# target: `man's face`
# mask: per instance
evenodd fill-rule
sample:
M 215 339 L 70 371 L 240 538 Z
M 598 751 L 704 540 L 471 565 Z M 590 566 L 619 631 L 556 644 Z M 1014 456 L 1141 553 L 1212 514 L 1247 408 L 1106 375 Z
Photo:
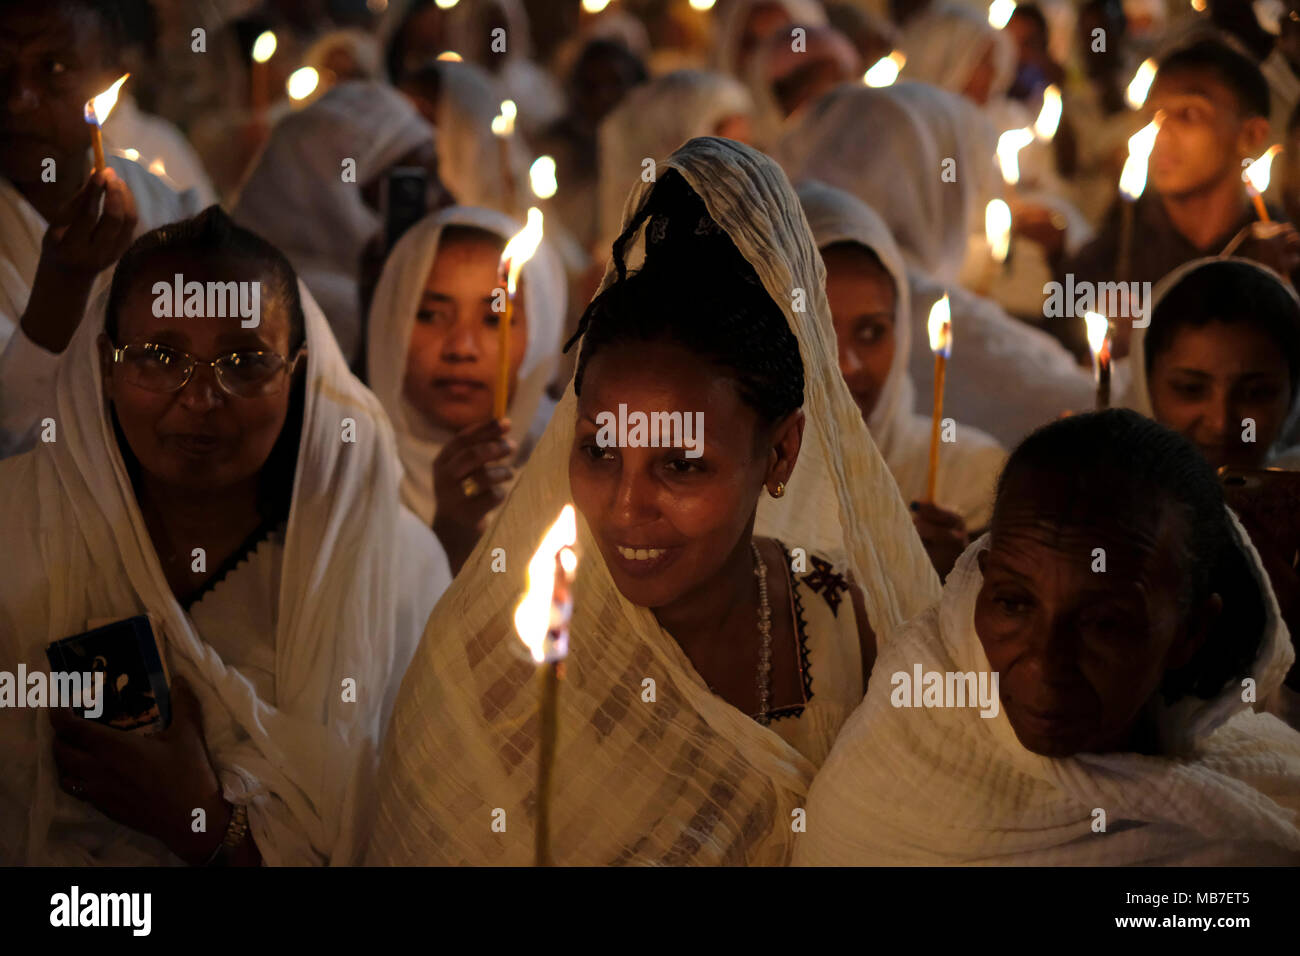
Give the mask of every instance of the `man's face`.
M 7 4 L 0 10 L 0 174 L 17 183 L 40 183 L 45 159 L 54 159 L 56 176 L 64 172 L 91 143 L 91 128 L 84 120 L 85 101 L 107 88 L 114 78 L 103 44 L 101 25 L 94 14 L 71 3 Z
M 1245 128 L 1247 124 L 1235 94 L 1211 72 L 1203 70 L 1186 70 L 1167 75 L 1158 73 L 1146 105 L 1150 114 L 1163 113 L 1163 118 L 1150 159 L 1149 181 L 1162 196 L 1173 198 L 1189 196 L 1218 184 L 1225 177 L 1240 177 L 1242 160 L 1256 144 Z

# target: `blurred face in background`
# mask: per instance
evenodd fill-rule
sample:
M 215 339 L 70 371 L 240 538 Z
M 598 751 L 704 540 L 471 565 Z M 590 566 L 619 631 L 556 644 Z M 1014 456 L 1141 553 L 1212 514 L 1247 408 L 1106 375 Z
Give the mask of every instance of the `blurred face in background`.
M 632 54 L 624 50 L 615 50 L 603 44 L 587 51 L 578 61 L 570 82 L 570 94 L 574 114 L 593 132 L 605 118 L 643 77 L 643 72 Z
M 895 356 L 895 317 L 896 295 L 892 278 L 874 255 L 856 243 L 836 243 L 821 250 L 826 269 L 826 289 L 837 339 L 840 370 L 866 422 L 873 412 Z
M 741 35 L 737 58 L 736 75 L 742 76 L 750 58 L 763 41 L 792 22 L 789 15 L 781 4 L 774 2 L 760 2 L 753 6 L 747 18 Z
M 1189 70 L 1157 75 L 1146 104 L 1148 114 L 1164 113 L 1150 159 L 1149 174 L 1151 183 L 1162 196 L 1178 198 L 1194 195 L 1218 186 L 1227 178 L 1240 180 L 1243 159 L 1261 150 L 1268 133 L 1268 121 L 1261 117 L 1246 117 L 1235 93 L 1210 70 Z
M 505 313 L 492 311 L 496 288 L 502 288 L 497 271 L 504 240 L 478 230 L 448 228 L 443 234 L 418 307 L 408 349 L 404 383 L 404 397 L 434 426 L 456 430 L 491 419 L 498 364 L 499 324 Z M 510 338 L 509 389 L 512 397 L 526 349 L 528 329 L 521 278 L 515 297 Z

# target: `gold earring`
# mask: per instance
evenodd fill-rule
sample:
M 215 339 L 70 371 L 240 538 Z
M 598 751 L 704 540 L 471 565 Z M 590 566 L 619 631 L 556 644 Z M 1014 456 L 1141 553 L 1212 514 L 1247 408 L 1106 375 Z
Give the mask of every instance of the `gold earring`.
M 771 497 L 778 499 L 784 496 L 786 486 L 784 482 L 778 482 L 775 491 L 770 491 Z

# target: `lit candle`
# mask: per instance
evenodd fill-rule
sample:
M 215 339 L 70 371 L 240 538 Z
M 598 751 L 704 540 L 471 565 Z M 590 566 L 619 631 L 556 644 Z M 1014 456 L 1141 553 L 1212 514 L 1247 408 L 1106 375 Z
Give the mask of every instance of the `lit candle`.
M 276 51 L 277 41 L 273 31 L 265 31 L 257 37 L 252 49 L 252 61 L 250 81 L 250 97 L 253 110 L 258 113 L 264 112 L 269 104 L 270 94 L 269 61 Z
M 992 0 L 988 9 L 988 21 L 990 25 L 999 30 L 1003 29 L 1009 21 L 1017 6 L 1015 0 Z
M 1280 144 L 1274 144 L 1260 157 L 1243 170 L 1242 177 L 1261 222 L 1271 222 L 1262 195 L 1269 187 L 1271 176 L 1271 167 L 1274 157 L 1284 149 Z
M 950 305 L 947 293 L 933 305 L 929 314 L 928 325 L 930 345 L 935 357 L 932 430 L 929 459 L 926 500 L 931 503 L 935 503 L 935 491 L 936 487 L 946 365 L 951 353 L 952 335 Z
M 1093 359 L 1096 384 L 1096 410 L 1108 409 L 1110 402 L 1111 354 L 1111 323 L 1105 316 L 1089 311 L 1084 316 L 1087 338 Z
M 693 10 L 700 11 L 707 11 L 712 9 L 715 4 L 715 0 L 690 0 L 690 6 Z
M 1116 267 L 1116 280 L 1128 281 L 1130 262 L 1134 213 L 1133 208 L 1134 204 L 1144 191 L 1147 179 L 1148 162 L 1164 114 L 1157 114 L 1154 120 L 1128 140 L 1128 155 L 1120 176 L 1119 189 L 1123 201 L 1121 211 L 1121 227 Z
M 1062 113 L 1062 100 L 1061 93 L 1058 87 L 1050 84 L 1046 89 L 1043 96 L 1043 103 L 1033 128 L 1037 138 L 1043 141 L 1051 141 L 1056 133 Z
M 499 419 L 506 415 L 509 393 L 509 369 L 511 328 L 513 319 L 514 301 L 519 276 L 523 266 L 534 254 L 543 236 L 543 217 L 540 210 L 535 207 L 529 209 L 525 227 L 507 242 L 501 257 L 499 271 L 505 274 L 506 288 L 506 298 L 504 314 L 498 328 L 498 373 L 494 399 L 494 418 Z
M 869 87 L 878 88 L 888 87 L 896 81 L 906 62 L 906 57 L 901 50 L 894 50 L 888 55 L 876 61 L 866 72 L 863 77 L 863 83 Z
M 1154 59 L 1148 58 L 1142 62 L 1126 90 L 1126 99 L 1129 106 L 1135 110 L 1141 109 L 1145 102 L 1157 71 L 1157 65 Z
M 491 130 L 497 139 L 499 160 L 506 204 L 513 213 L 516 205 L 516 191 L 511 160 L 510 139 L 514 131 L 515 120 L 517 116 L 517 107 L 513 100 L 508 99 L 501 102 L 500 113 L 491 121 Z
M 569 646 L 569 631 L 573 607 L 572 589 L 578 562 L 573 546 L 576 542 L 576 514 L 572 505 L 566 504 L 527 565 L 527 591 L 514 614 L 515 630 L 539 668 L 541 683 L 539 713 L 537 812 L 535 832 L 535 866 L 551 865 L 549 829 L 551 783 L 556 748 L 558 724 L 558 687 Z
M 985 233 L 994 261 L 999 264 L 1004 263 L 1008 257 L 1012 220 L 1010 208 L 1004 200 L 996 197 L 987 204 L 985 214 Z
M 1020 173 L 1018 155 L 1021 149 L 1033 142 L 1035 133 L 1032 129 L 1026 127 L 1006 131 L 999 136 L 996 149 L 997 158 L 1004 181 L 1010 186 L 1015 186 L 1020 181 Z
M 101 172 L 106 168 L 102 134 L 102 126 L 117 103 L 121 88 L 131 74 L 127 73 L 122 76 L 106 90 L 85 103 L 84 112 L 85 121 L 92 126 L 92 142 L 94 154 L 95 172 Z
M 292 73 L 286 83 L 286 89 L 290 98 L 296 102 L 304 100 L 311 96 L 315 91 L 319 83 L 319 75 L 316 69 L 309 67 L 302 67 Z
M 552 157 L 543 155 L 537 158 L 530 167 L 529 175 L 531 188 L 536 196 L 540 199 L 548 199 L 553 197 L 558 189 L 556 177 L 556 163 Z
M 437 61 L 452 62 L 462 62 L 463 58 L 459 53 L 453 50 L 450 50 L 441 52 L 436 58 Z

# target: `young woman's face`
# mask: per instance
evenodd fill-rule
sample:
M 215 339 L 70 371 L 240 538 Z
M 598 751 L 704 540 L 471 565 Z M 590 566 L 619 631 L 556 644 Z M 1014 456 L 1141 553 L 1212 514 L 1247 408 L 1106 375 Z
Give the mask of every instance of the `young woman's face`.
M 1176 332 L 1168 347 L 1152 359 L 1149 392 L 1155 419 L 1194 442 L 1213 467 L 1261 468 L 1267 453 L 1284 426 L 1290 402 L 1291 386 L 1288 364 L 1273 340 L 1263 331 L 1247 323 L 1226 324 L 1215 320 L 1199 328 L 1183 327 Z M 1252 436 L 1248 419 L 1254 422 L 1253 441 L 1244 440 Z
M 888 273 L 871 255 L 856 245 L 836 244 L 822 251 L 827 273 L 826 289 L 838 343 L 840 370 L 862 414 L 864 421 L 868 420 L 877 403 L 895 355 L 895 312 L 896 300 L 893 280 Z
M 491 309 L 500 287 L 498 268 L 503 242 L 474 238 L 456 238 L 440 243 L 418 309 L 409 344 L 404 385 L 405 396 L 433 425 L 456 430 L 491 419 L 498 371 L 499 326 L 505 314 Z M 528 328 L 524 299 L 524 283 L 522 278 L 515 294 L 509 346 L 509 392 L 512 399 L 526 348 Z
M 718 574 L 738 547 L 744 547 L 768 470 L 770 445 L 758 444 L 758 414 L 743 402 L 731 379 L 687 350 L 672 344 L 607 345 L 585 368 L 570 463 L 570 480 L 575 506 L 585 517 L 617 587 L 631 603 L 658 609 L 684 598 Z M 626 405 L 626 413 L 703 412 L 703 434 L 694 436 L 703 454 L 687 458 L 682 447 L 601 447 L 597 417 L 603 412 L 618 414 L 620 405 Z
M 249 398 L 231 395 L 217 383 L 215 369 L 196 365 L 188 382 L 178 392 L 154 392 L 127 381 L 126 369 L 111 362 L 111 348 L 103 338 L 100 348 L 106 396 L 113 406 L 124 435 L 145 473 L 161 484 L 192 491 L 226 489 L 258 476 L 284 426 L 290 399 L 290 374 L 282 370 L 268 387 L 271 393 Z M 289 359 L 290 325 L 287 303 L 278 297 L 260 296 L 260 322 L 256 328 L 242 328 L 242 317 L 155 317 L 153 285 L 159 281 L 171 287 L 177 272 L 187 281 L 259 282 L 264 293 L 271 278 L 257 264 L 238 259 L 210 260 L 203 264 L 162 256 L 139 272 L 123 302 L 118 316 L 116 345 L 161 344 L 209 361 L 233 352 L 269 350 Z
M 1016 735 L 1028 751 L 1063 758 L 1081 752 L 1106 752 L 1131 749 L 1132 733 L 1145 704 L 1157 690 L 1167 669 L 1184 666 L 1198 646 L 1179 607 L 1181 521 L 1162 508 L 1147 521 L 1121 523 L 1081 514 L 1060 516 L 1069 508 L 1043 487 L 1054 478 L 1029 471 L 1014 477 L 995 508 L 990 548 L 978 557 L 984 580 L 975 605 L 974 624 L 992 670 L 998 673 L 1000 698 Z M 1105 572 L 1098 570 L 1097 548 L 1104 550 Z

